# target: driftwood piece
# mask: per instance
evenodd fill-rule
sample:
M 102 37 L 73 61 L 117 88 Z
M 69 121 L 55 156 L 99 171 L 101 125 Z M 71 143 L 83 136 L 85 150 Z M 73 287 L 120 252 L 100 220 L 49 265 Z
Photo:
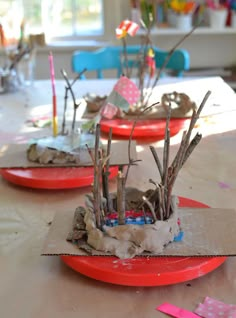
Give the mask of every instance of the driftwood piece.
M 104 104 L 105 104 L 107 97 L 106 95 L 102 96 L 101 96 L 94 94 L 89 94 L 89 93 L 84 96 L 84 99 L 87 105 L 87 112 L 90 113 L 95 113 L 99 112 Z
M 196 103 L 192 101 L 188 95 L 184 93 L 179 93 L 175 91 L 171 93 L 169 93 L 163 94 L 161 100 L 161 105 L 165 110 L 168 115 L 169 107 L 171 107 L 172 111 L 172 117 L 180 116 L 182 115 L 183 116 L 196 109 Z

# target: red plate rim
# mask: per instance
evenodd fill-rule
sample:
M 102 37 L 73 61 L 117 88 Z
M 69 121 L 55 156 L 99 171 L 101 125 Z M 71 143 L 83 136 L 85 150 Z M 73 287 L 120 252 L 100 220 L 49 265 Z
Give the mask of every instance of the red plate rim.
M 44 189 L 67 189 L 83 187 L 89 186 L 92 184 L 94 176 L 94 167 L 67 167 L 53 168 L 47 167 L 49 168 L 24 168 L 26 169 L 19 168 L 1 169 L 1 174 L 3 178 L 12 183 L 18 185 L 31 188 Z M 110 167 L 110 179 L 116 176 L 118 172 L 118 166 Z
M 198 278 L 212 271 L 224 263 L 227 257 L 142 257 L 138 256 L 129 260 L 121 260 L 115 257 L 95 256 L 78 256 L 60 255 L 62 261 L 74 270 L 93 279 L 113 284 L 129 286 L 140 286 L 144 287 L 169 285 L 183 282 Z M 197 201 L 181 197 L 179 207 L 203 207 L 207 208 L 208 206 Z
M 166 123 L 166 119 L 149 119 L 145 120 L 137 120 L 135 128 L 133 134 L 133 138 L 143 139 L 146 138 L 154 137 L 159 139 L 164 138 Z M 100 123 L 101 125 L 101 131 L 104 133 L 108 133 L 111 127 L 114 135 L 124 137 L 129 137 L 130 135 L 133 124 L 133 120 L 123 119 L 111 119 L 113 120 L 102 119 Z M 189 118 L 174 118 L 170 120 L 169 129 L 170 127 L 170 135 L 173 136 L 179 132 L 179 131 L 185 127 L 186 122 Z

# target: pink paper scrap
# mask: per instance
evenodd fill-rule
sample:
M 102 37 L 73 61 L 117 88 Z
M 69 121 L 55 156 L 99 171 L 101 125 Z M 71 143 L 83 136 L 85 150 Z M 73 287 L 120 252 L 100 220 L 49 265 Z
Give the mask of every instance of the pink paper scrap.
M 194 313 L 178 307 L 169 303 L 164 303 L 157 307 L 156 306 L 156 310 L 158 310 L 169 315 L 173 317 L 180 318 L 199 318 L 199 316 L 195 314 Z
M 229 189 L 230 187 L 227 183 L 223 182 L 218 182 L 219 187 L 223 189 Z
M 124 76 L 122 76 L 118 81 L 114 87 L 114 90 L 118 93 L 130 104 L 135 104 L 138 100 L 140 96 L 140 92 L 138 88 L 134 82 L 133 82 L 128 78 Z
M 108 103 L 102 108 L 101 113 L 102 117 L 103 117 L 107 119 L 111 119 L 117 114 L 119 109 L 118 108 L 118 107 L 110 103 Z
M 236 318 L 236 305 L 228 304 L 226 304 L 222 302 L 212 298 L 208 297 L 206 297 L 203 303 L 200 303 L 194 312 L 198 314 L 200 317 L 207 318 Z

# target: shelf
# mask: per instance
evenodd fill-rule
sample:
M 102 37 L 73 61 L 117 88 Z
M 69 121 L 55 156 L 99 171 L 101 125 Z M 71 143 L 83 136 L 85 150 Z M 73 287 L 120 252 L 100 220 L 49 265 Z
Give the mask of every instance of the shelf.
M 236 28 L 228 27 L 227 27 L 220 29 L 215 29 L 208 27 L 199 27 L 191 34 L 194 35 L 213 35 L 232 34 L 236 34 Z M 151 35 L 183 35 L 187 33 L 189 31 L 187 30 L 182 30 L 174 28 L 160 28 L 156 27 L 151 30 Z M 144 30 L 140 30 L 136 33 L 139 35 L 144 35 L 145 33 L 145 31 Z

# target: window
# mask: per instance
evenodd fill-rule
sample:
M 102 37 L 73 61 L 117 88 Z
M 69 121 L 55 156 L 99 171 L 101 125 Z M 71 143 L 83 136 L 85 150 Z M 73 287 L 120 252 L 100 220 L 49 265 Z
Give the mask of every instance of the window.
M 44 32 L 49 40 L 53 38 L 66 38 L 89 36 L 96 36 L 104 34 L 103 4 L 104 0 L 0 0 L 0 23 L 4 24 L 7 32 L 18 37 L 21 23 L 24 18 L 25 24 L 25 33 L 39 33 Z

